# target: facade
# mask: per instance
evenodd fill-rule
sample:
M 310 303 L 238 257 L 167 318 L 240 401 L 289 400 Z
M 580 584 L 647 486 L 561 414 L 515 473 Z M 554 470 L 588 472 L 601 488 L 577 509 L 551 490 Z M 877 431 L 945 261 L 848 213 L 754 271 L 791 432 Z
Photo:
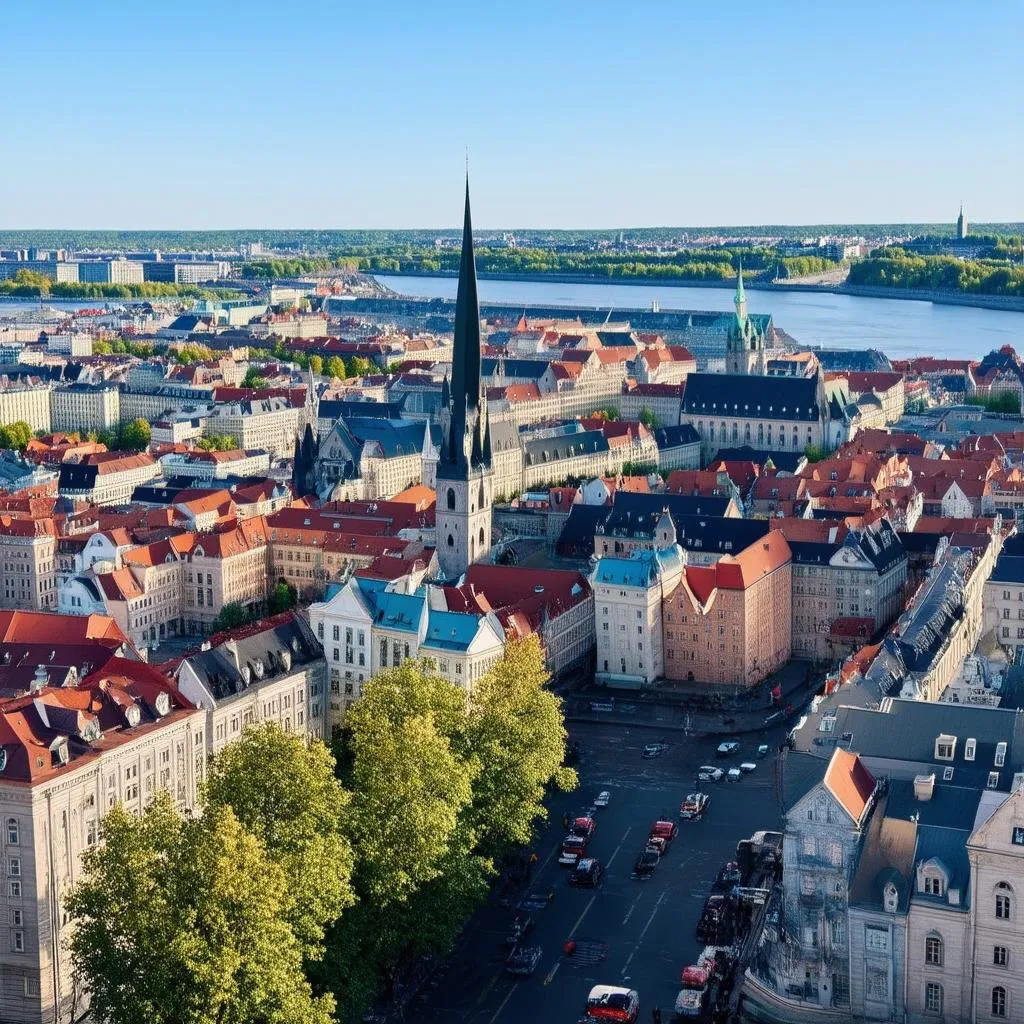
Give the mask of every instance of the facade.
M 273 459 L 291 457 L 296 440 L 300 435 L 303 424 L 303 410 L 301 406 L 296 406 L 285 396 L 226 403 L 216 407 L 207 420 L 207 428 L 210 433 L 230 435 L 236 439 L 240 448 L 247 450 L 259 449 L 268 452 Z
M 120 392 L 116 384 L 108 383 L 95 385 L 74 383 L 70 385 L 54 388 L 51 394 L 51 415 L 52 429 L 60 431 L 77 431 L 84 436 L 86 432 L 116 429 L 120 421 Z
M 265 477 L 270 469 L 270 456 L 266 451 L 258 450 L 251 451 L 237 450 L 223 452 L 199 450 L 185 453 L 175 452 L 160 457 L 163 474 L 167 479 L 189 477 L 197 481 L 213 482 L 231 477 Z
M 0 376 L 0 424 L 6 425 L 21 422 L 27 423 L 34 432 L 41 430 L 47 432 L 51 431 L 50 383 L 34 379 L 5 378 Z
M 735 314 L 735 321 L 728 335 L 726 345 L 726 374 L 756 375 L 762 376 L 767 373 L 765 345 L 766 338 L 757 321 L 748 316 L 741 267 L 737 276 L 737 290 L 734 298 Z
M 0 593 L 0 607 L 36 611 L 55 611 L 57 606 L 56 528 L 52 519 L 19 519 L 0 514 L 0 567 L 3 577 Z
M 105 452 L 83 456 L 77 463 L 65 463 L 61 464 L 58 486 L 62 495 L 81 499 L 95 505 L 127 504 L 136 488 L 161 476 L 160 463 L 148 452 L 137 453 Z
M 442 395 L 443 436 L 435 475 L 437 496 L 436 519 L 438 557 L 443 577 L 457 578 L 475 561 L 486 558 L 491 551 L 492 509 L 494 494 L 491 435 L 487 406 L 481 387 L 480 325 L 468 184 L 467 180 L 462 249 L 455 317 L 455 334 L 450 393 L 446 377 Z
M 300 734 L 312 739 L 330 739 L 325 732 L 327 670 L 323 650 L 300 614 L 289 612 L 225 634 L 218 634 L 207 650 L 184 657 L 174 673 L 178 688 L 186 698 L 206 712 L 207 754 L 214 756 L 228 744 L 239 739 L 247 726 L 272 722 L 285 731 Z
M 1003 647 L 1015 652 L 1024 645 L 1024 556 L 1005 552 L 996 561 L 994 570 L 984 585 L 983 598 L 984 628 L 995 630 L 999 642 Z

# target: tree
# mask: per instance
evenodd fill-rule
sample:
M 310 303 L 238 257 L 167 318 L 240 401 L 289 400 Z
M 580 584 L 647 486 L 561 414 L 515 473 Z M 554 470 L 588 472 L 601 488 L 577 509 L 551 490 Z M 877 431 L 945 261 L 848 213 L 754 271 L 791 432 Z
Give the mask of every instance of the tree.
M 653 429 L 659 426 L 659 420 L 651 408 L 645 405 L 641 410 L 639 417 L 640 422 L 650 429 Z
M 144 419 L 139 418 L 121 426 L 118 447 L 129 450 L 143 450 L 149 446 L 151 438 L 150 424 Z
M 0 426 L 0 448 L 12 449 L 20 452 L 24 452 L 29 442 L 33 437 L 32 427 L 24 421 L 17 421 L 6 426 Z
M 225 631 L 237 628 L 249 622 L 252 617 L 242 604 L 238 602 L 230 602 L 225 604 L 213 622 L 212 627 L 215 632 Z
M 349 883 L 352 866 L 352 850 L 343 832 L 349 797 L 334 776 L 335 760 L 321 741 L 310 742 L 273 724 L 248 729 L 240 740 L 227 746 L 213 760 L 204 794 L 208 808 L 230 808 L 245 828 L 258 839 L 269 856 L 282 868 L 286 877 L 287 908 L 284 913 L 307 958 L 320 956 L 325 927 L 333 923 L 354 900 Z
M 92 348 L 94 355 L 108 355 L 112 354 L 113 350 L 111 343 L 104 340 L 94 340 Z
M 347 365 L 347 375 L 351 377 L 359 377 L 364 376 L 373 372 L 373 365 L 369 359 L 359 356 L 352 356 Z
M 319 355 L 312 355 L 309 360 L 309 368 L 313 373 L 318 375 L 322 374 L 324 366 L 323 358 Z
M 117 444 L 117 438 L 114 432 L 110 429 L 103 429 L 95 433 L 95 440 L 109 449 L 114 449 Z
M 337 356 L 332 356 L 327 361 L 324 369 L 327 375 L 332 378 L 343 379 L 346 377 L 346 369 L 343 360 Z
M 224 435 L 210 434 L 202 438 L 197 442 L 197 446 L 200 450 L 209 451 L 232 451 L 238 449 L 239 445 L 237 440 L 234 436 L 229 434 Z
M 263 389 L 269 387 L 269 381 L 261 375 L 258 367 L 253 366 L 249 366 L 245 375 L 242 386 L 246 388 Z
M 275 1024 L 329 1024 L 334 1006 L 331 996 L 314 997 L 302 970 L 302 948 L 287 921 L 287 876 L 227 807 L 210 807 L 200 818 L 184 819 L 174 810 L 169 795 L 162 790 L 139 819 L 118 805 L 104 819 L 101 845 L 84 853 L 81 878 L 66 900 L 66 910 L 76 920 L 70 943 L 73 964 L 91 994 L 91 1014 L 111 1024 L 236 1024 L 253 1021 Z
M 276 614 L 286 611 L 295 606 L 297 602 L 297 589 L 285 581 L 280 580 L 270 595 L 268 603 L 268 609 L 271 614 Z

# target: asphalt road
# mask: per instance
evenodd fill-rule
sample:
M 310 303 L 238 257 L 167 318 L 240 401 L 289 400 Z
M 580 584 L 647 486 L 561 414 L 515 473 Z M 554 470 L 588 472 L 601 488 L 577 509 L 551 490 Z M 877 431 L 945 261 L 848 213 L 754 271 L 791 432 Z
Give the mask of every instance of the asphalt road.
M 526 941 L 543 947 L 543 957 L 532 978 L 516 979 L 503 971 L 503 942 L 514 912 L 493 901 L 473 918 L 448 962 L 406 1011 L 405 1020 L 458 1024 L 573 1024 L 583 1013 L 587 993 L 593 984 L 622 984 L 637 989 L 641 1003 L 640 1022 L 649 1021 L 652 1007 L 658 1004 L 669 1021 L 683 967 L 695 961 L 703 945 L 693 932 L 720 864 L 734 858 L 736 843 L 759 829 L 779 829 L 780 818 L 774 778 L 775 752 L 785 729 L 743 737 L 739 754 L 719 759 L 713 752 L 721 737 L 685 737 L 677 733 L 664 736 L 670 747 L 658 760 L 641 759 L 644 744 L 663 738 L 648 728 L 578 724 L 572 732 L 583 748 L 579 790 L 554 802 L 550 822 L 541 833 L 535 847 L 539 860 L 529 892 L 555 895 L 543 909 L 534 910 L 535 928 Z M 649 881 L 631 879 L 631 869 L 653 822 L 664 815 L 678 821 L 678 804 L 694 786 L 695 769 L 706 762 L 729 768 L 752 758 L 760 741 L 771 744 L 771 754 L 738 783 L 703 783 L 700 787 L 711 794 L 710 810 L 699 823 L 680 822 L 680 835 Z M 598 811 L 598 826 L 588 851 L 606 866 L 604 882 L 597 890 L 571 888 L 567 883 L 569 869 L 557 865 L 557 851 L 564 832 L 561 817 L 589 804 L 601 789 L 611 790 L 611 805 Z M 561 955 L 564 941 L 575 938 L 578 950 L 572 958 Z

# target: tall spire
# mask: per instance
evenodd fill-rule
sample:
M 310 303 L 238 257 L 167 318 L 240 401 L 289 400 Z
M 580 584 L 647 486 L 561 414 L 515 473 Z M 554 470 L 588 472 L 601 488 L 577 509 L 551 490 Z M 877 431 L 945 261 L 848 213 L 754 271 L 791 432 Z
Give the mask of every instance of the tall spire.
M 467 174 L 466 185 L 463 235 L 455 314 L 453 366 L 451 390 L 453 403 L 453 426 L 458 426 L 460 434 L 465 431 L 467 410 L 478 408 L 480 395 L 480 370 L 481 348 L 478 295 L 473 244 L 469 186 Z
M 737 286 L 734 301 L 737 319 L 742 327 L 747 317 L 746 303 L 743 280 L 742 262 L 740 260 L 737 279 Z

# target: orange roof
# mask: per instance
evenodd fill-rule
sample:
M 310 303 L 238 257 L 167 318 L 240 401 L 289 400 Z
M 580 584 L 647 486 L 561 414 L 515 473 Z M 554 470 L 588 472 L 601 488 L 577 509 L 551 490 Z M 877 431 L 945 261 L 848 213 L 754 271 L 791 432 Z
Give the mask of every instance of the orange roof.
M 539 400 L 541 396 L 538 386 L 532 383 L 527 384 L 515 384 L 507 386 L 504 390 L 504 396 L 511 401 L 530 401 Z
M 54 643 L 59 640 L 60 644 L 80 643 L 86 640 L 103 640 L 118 645 L 127 641 L 114 619 L 103 615 L 78 616 L 26 611 L 0 611 L 0 643 Z
M 824 775 L 824 784 L 828 790 L 856 824 L 860 824 L 876 785 L 875 779 L 861 761 L 858 755 L 842 749 L 836 749 Z
M 436 503 L 436 491 L 422 484 L 415 484 L 389 499 L 394 502 L 398 502 L 415 505 L 418 510 L 425 510 Z
M 792 555 L 791 550 L 783 534 L 777 529 L 773 529 L 763 538 L 752 544 L 735 556 L 725 555 L 711 566 L 691 566 L 686 569 L 686 580 L 691 590 L 701 603 L 706 604 L 714 589 L 745 590 L 773 571 L 790 562 Z

